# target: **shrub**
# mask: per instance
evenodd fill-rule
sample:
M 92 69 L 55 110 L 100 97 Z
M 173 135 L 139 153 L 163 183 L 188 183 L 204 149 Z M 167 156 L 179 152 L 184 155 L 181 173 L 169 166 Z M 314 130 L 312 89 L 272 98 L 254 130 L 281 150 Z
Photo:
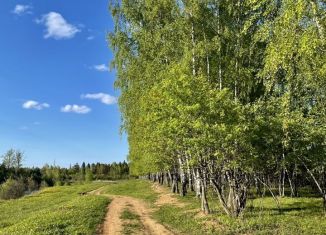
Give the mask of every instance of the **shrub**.
M 43 182 L 44 180 L 44 183 L 42 182 L 43 185 L 45 182 L 46 186 L 51 187 L 55 185 L 55 183 L 53 179 L 54 178 L 52 178 L 45 176 Z
M 49 186 L 46 181 L 43 180 L 41 183 L 40 188 L 42 188 L 49 187 Z
M 39 186 L 37 182 L 30 177 L 27 179 L 27 187 L 29 192 L 31 192 L 35 191 L 39 189 Z
M 86 181 L 90 182 L 93 181 L 94 176 L 93 175 L 92 171 L 88 169 L 86 171 L 86 176 L 85 177 Z
M 62 186 L 66 183 L 63 181 L 59 180 L 55 182 L 55 186 Z
M 8 179 L 7 181 L 0 186 L 0 198 L 3 199 L 7 200 L 10 199 L 15 199 L 23 196 L 25 191 L 25 187 L 24 183 L 20 180 Z

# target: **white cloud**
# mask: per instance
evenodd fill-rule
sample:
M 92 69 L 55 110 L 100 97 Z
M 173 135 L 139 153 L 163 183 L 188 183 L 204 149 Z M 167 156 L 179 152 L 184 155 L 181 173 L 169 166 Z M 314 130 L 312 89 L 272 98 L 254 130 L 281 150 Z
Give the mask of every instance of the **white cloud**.
M 107 105 L 109 105 L 117 103 L 117 98 L 108 94 L 102 93 L 97 93 L 95 94 L 86 94 L 81 96 L 81 98 L 86 99 L 100 100 L 103 103 Z
M 47 108 L 48 108 L 51 106 L 47 103 L 40 103 L 37 101 L 31 100 L 27 100 L 29 101 L 24 102 L 22 106 L 25 109 L 30 109 L 41 110 Z
M 13 13 L 17 15 L 29 14 L 33 13 L 31 11 L 32 7 L 29 5 L 25 5 L 17 4 L 12 12 Z
M 39 24 L 43 24 L 46 28 L 44 38 L 53 38 L 58 40 L 61 39 L 69 39 L 74 37 L 76 33 L 80 32 L 81 30 L 75 26 L 71 24 L 70 24 L 65 20 L 61 14 L 54 12 L 50 12 L 47 14 L 42 16 L 42 18 L 35 21 Z
M 103 64 L 98 64 L 100 65 L 94 65 L 92 68 L 98 71 L 103 72 L 108 72 L 109 71 L 109 67 L 107 65 Z
M 73 104 L 75 105 L 65 105 L 65 106 L 61 108 L 61 112 L 70 113 L 86 114 L 90 112 L 91 110 L 90 108 L 84 105 L 81 106 L 77 105 Z
M 96 37 L 92 36 L 89 36 L 88 35 L 87 40 L 92 40 Z

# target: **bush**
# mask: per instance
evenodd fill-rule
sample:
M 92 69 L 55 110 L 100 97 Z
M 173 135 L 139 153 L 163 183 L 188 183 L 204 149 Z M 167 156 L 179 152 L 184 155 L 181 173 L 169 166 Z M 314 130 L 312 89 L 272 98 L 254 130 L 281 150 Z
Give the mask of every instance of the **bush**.
M 3 199 L 7 200 L 10 199 L 15 199 L 23 196 L 25 191 L 25 187 L 24 183 L 20 180 L 8 179 L 7 181 L 0 186 L 0 198 Z
M 31 192 L 35 191 L 39 189 L 39 186 L 36 181 L 34 181 L 30 176 L 27 180 L 27 187 L 29 192 Z
M 41 183 L 44 184 L 46 184 L 46 186 L 51 187 L 55 185 L 55 183 L 53 179 L 54 178 L 52 178 L 45 176 L 43 181 L 45 181 Z
M 87 169 L 86 172 L 85 180 L 88 182 L 94 181 L 93 180 L 94 177 L 92 171 Z
M 61 180 L 55 182 L 55 186 L 62 186 L 66 183 L 63 181 L 59 181 Z

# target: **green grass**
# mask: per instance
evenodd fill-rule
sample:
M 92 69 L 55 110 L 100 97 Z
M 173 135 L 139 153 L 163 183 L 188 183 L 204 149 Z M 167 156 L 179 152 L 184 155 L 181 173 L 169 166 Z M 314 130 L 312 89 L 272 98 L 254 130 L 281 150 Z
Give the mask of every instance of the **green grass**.
M 106 207 L 109 202 L 108 198 L 101 196 L 81 196 L 79 193 L 93 190 L 105 185 L 104 183 L 93 183 L 89 184 L 47 188 L 34 195 L 29 196 L 16 200 L 4 201 L 0 201 L 0 234 L 12 235 L 31 234 L 35 235 L 40 234 L 95 234 L 97 226 L 101 223 L 106 211 Z
M 122 213 L 120 217 L 123 221 L 123 229 L 122 233 L 126 235 L 137 233 L 139 233 L 143 227 L 143 226 L 140 220 L 140 216 L 134 213 L 128 208 L 126 208 Z
M 176 196 L 183 202 L 188 204 L 185 208 L 178 208 L 174 206 L 164 206 L 155 212 L 154 217 L 160 222 L 174 229 L 182 234 L 274 234 L 325 234 L 326 228 L 326 218 L 323 213 L 322 208 L 322 203 L 321 199 L 308 197 L 294 198 L 285 197 L 280 199 L 282 209 L 282 213 L 279 212 L 275 203 L 271 197 L 267 197 L 263 199 L 257 199 L 249 200 L 245 213 L 239 218 L 231 218 L 225 215 L 216 198 L 213 194 L 209 195 L 210 202 L 210 206 L 212 210 L 212 214 L 205 216 L 199 216 L 200 202 L 192 194 L 183 198 Z
M 309 235 L 314 234 L 326 234 L 326 218 L 323 213 L 321 199 L 306 193 L 300 194 L 308 197 L 291 198 L 287 197 L 279 199 L 282 207 L 282 213 L 279 213 L 275 201 L 270 197 L 252 199 L 248 200 L 246 211 L 240 218 L 231 218 L 226 215 L 220 206 L 215 194 L 210 191 L 208 197 L 212 214 L 204 216 L 199 213 L 200 209 L 200 204 L 199 200 L 195 198 L 194 194 L 190 193 L 186 196 L 182 197 L 175 195 L 186 206 L 182 208 L 171 205 L 166 205 L 158 208 L 154 205 L 157 195 L 151 188 L 151 183 L 147 181 L 138 180 L 119 181 L 116 184 L 105 187 L 104 192 L 110 194 L 131 196 L 149 201 L 152 207 L 158 209 L 153 212 L 154 219 L 170 228 L 177 234 L 261 234 L 305 234 Z
M 125 209 L 122 214 L 120 218 L 124 220 L 139 220 L 140 217 L 139 216 L 128 209 Z
M 249 199 L 245 213 L 240 218 L 231 218 L 225 215 L 213 193 L 209 192 L 208 196 L 212 214 L 205 216 L 200 214 L 200 203 L 191 192 L 186 197 L 175 196 L 186 206 L 180 207 L 172 205 L 157 207 L 154 203 L 158 196 L 153 190 L 149 181 L 137 180 L 129 180 L 112 183 L 98 183 L 48 188 L 43 190 L 39 193 L 16 200 L 6 201 L 0 201 L 0 234 L 11 235 L 20 234 L 95 234 L 96 229 L 103 219 L 109 199 L 103 196 L 79 196 L 80 192 L 90 191 L 103 186 L 102 191 L 106 194 L 131 196 L 145 201 L 154 209 L 153 218 L 178 234 L 272 234 L 325 234 L 326 228 L 326 218 L 323 213 L 321 198 L 308 196 L 295 198 L 284 197 L 280 199 L 282 210 L 280 214 L 274 201 L 271 197 Z M 131 209 L 127 207 L 120 217 L 124 220 L 124 234 L 130 234 L 143 229 L 139 216 L 133 213 Z
M 137 198 L 153 203 L 157 198 L 157 194 L 151 189 L 151 185 L 152 185 L 149 181 L 141 180 L 124 180 L 122 181 L 117 181 L 116 183 L 108 185 L 109 186 L 104 187 L 103 192 L 105 194 L 118 195 L 129 196 Z

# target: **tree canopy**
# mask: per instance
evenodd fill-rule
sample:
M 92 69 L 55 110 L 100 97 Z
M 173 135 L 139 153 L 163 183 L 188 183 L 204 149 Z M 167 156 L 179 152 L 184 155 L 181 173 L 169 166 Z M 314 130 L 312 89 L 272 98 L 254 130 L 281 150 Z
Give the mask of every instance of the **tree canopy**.
M 115 20 L 115 31 L 109 34 L 110 45 L 115 55 L 112 65 L 117 71 L 116 87 L 122 91 L 119 101 L 123 121 L 122 128 L 128 134 L 131 174 L 138 175 L 161 172 L 174 179 L 173 174 L 184 185 L 194 186 L 203 201 L 202 210 L 209 212 L 205 194 L 206 188 L 211 184 L 227 214 L 238 216 L 244 210 L 249 187 L 256 182 L 267 184 L 267 178 L 280 184 L 280 194 L 284 196 L 284 185 L 287 178 L 294 194 L 300 171 L 311 176 L 325 174 L 326 113 L 325 108 L 326 81 L 325 0 L 205 0 L 199 1 L 167 0 L 111 1 L 110 9 Z M 322 195 L 326 198 L 325 185 L 318 184 Z M 185 193 L 186 189 L 183 185 L 180 190 Z M 319 182 L 314 176 L 314 183 Z

